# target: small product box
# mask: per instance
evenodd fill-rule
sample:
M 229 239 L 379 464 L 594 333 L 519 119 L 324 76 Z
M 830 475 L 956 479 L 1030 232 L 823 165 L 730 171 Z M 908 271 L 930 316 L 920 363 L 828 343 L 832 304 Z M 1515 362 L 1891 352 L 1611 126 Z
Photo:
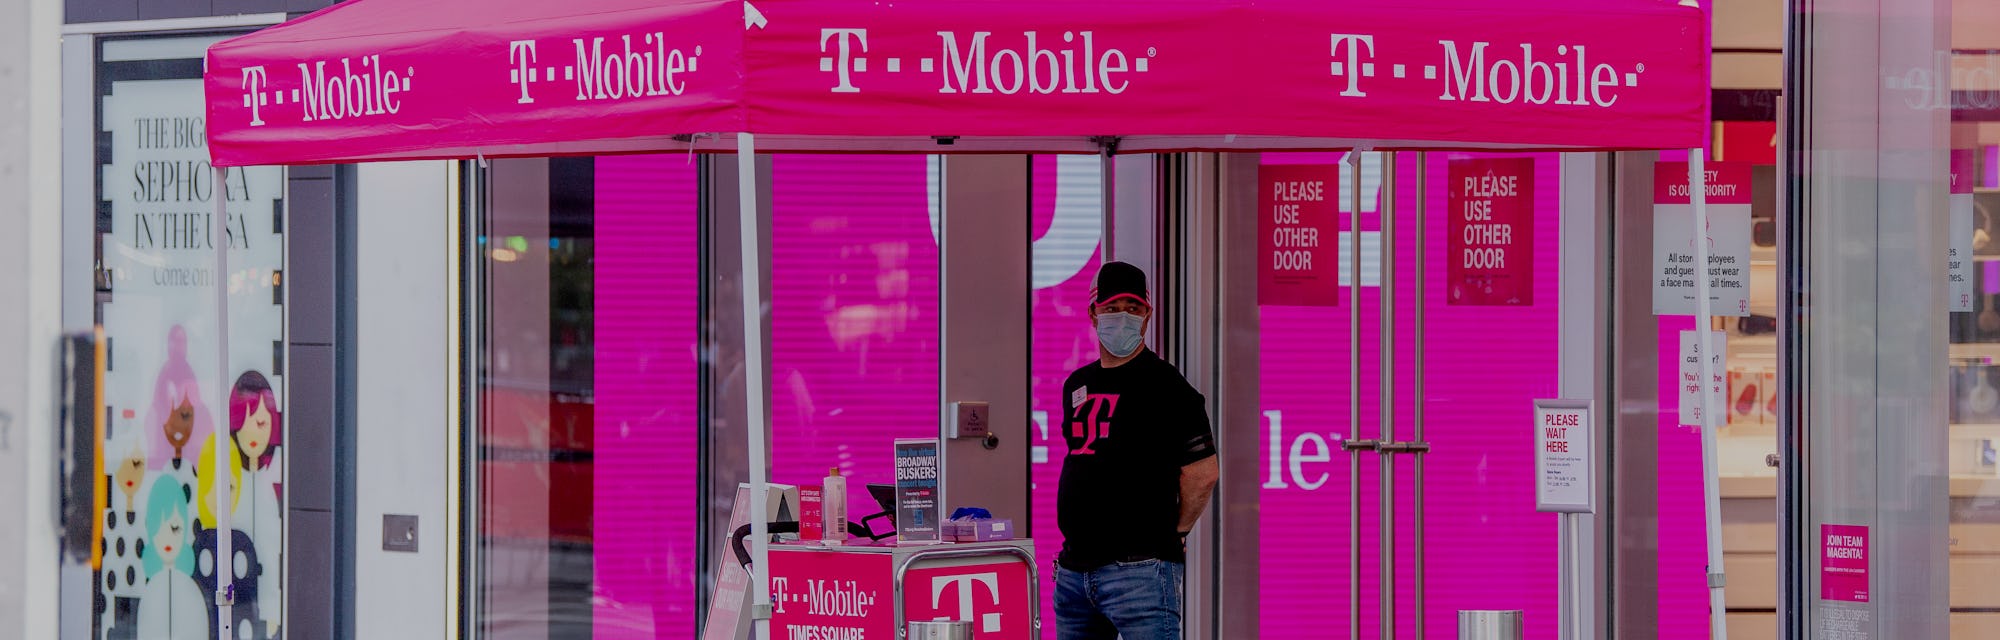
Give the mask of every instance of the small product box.
M 1015 529 L 1011 519 L 985 519 L 972 521 L 971 526 L 972 533 L 970 541 L 980 541 L 1011 540 L 1015 538 Z
M 954 542 L 979 542 L 1001 540 L 1011 540 L 1015 538 L 1015 530 L 1013 522 L 1009 519 L 975 518 L 961 518 L 948 521 L 944 526 L 945 539 Z
M 1759 424 L 1760 420 L 1762 402 L 1760 378 L 1755 372 L 1738 367 L 1732 367 L 1727 370 L 1728 390 L 1727 400 L 1729 404 L 1725 424 L 1732 427 Z
M 800 539 L 804 541 L 816 542 L 822 539 L 822 522 L 823 494 L 822 487 L 817 485 L 800 485 L 798 489 L 799 493 L 799 509 Z
M 1765 368 L 1759 371 L 1763 398 L 1761 403 L 1762 407 L 1759 412 L 1761 420 L 1764 424 L 1773 425 L 1778 424 L 1778 415 L 1777 406 L 1778 398 L 1777 373 L 1775 369 Z

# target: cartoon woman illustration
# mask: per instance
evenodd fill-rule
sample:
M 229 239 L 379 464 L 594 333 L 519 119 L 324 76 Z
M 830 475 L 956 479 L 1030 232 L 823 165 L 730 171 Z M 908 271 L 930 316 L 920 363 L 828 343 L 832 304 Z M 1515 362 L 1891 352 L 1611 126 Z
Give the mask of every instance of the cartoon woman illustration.
M 282 501 L 278 484 L 282 477 L 281 471 L 272 468 L 282 436 L 281 417 L 274 393 L 267 379 L 258 371 L 246 371 L 238 378 L 231 392 L 229 425 L 239 462 L 246 471 L 244 482 L 249 498 L 243 508 L 245 517 L 234 527 L 245 532 L 258 549 L 264 550 L 271 556 L 265 565 L 275 570 L 261 581 L 264 587 L 256 594 L 258 615 L 269 636 L 276 637 L 282 602 L 277 585 L 282 585 Z
M 157 423 L 149 421 L 143 429 L 146 433 L 142 437 L 147 443 L 149 468 L 140 484 L 154 486 L 147 491 L 162 491 L 161 487 L 169 487 L 179 492 L 183 506 L 194 503 L 196 499 L 195 487 L 198 473 L 192 455 L 195 449 L 188 447 L 188 459 L 183 459 L 180 450 L 192 442 L 193 425 L 199 413 L 192 409 L 192 400 L 182 394 L 185 388 L 171 383 L 165 387 L 170 397 L 182 398 L 167 407 L 164 421 Z M 204 469 L 198 475 L 209 475 Z M 150 496 L 146 504 L 150 509 Z M 150 529 L 143 533 L 151 535 Z M 121 480 L 120 489 L 125 489 Z M 195 524 L 190 517 L 190 525 Z
M 209 438 L 213 428 L 214 421 L 188 358 L 186 330 L 176 325 L 169 330 L 167 356 L 155 380 L 154 395 L 144 425 L 149 431 L 149 465 L 156 470 L 179 470 L 186 465 L 184 455 L 194 452 L 187 445 Z
M 177 467 L 182 458 L 184 450 L 192 435 L 194 411 L 191 398 L 185 392 L 180 395 L 179 403 L 170 408 L 161 431 L 174 451 L 173 459 Z
M 97 577 L 99 595 L 103 602 L 99 626 L 105 638 L 136 638 L 138 599 L 145 585 L 145 576 L 141 575 L 143 547 L 148 534 L 140 517 L 143 510 L 139 497 L 146 480 L 144 438 L 135 429 L 106 442 L 105 453 L 114 455 L 123 452 L 123 457 L 107 461 L 107 470 L 113 492 L 104 514 L 103 564 Z
M 195 499 L 196 511 L 199 518 L 196 522 L 199 529 L 213 529 L 218 521 L 215 510 L 216 474 L 212 472 L 218 462 L 224 463 L 227 478 L 228 504 L 232 518 L 240 511 L 242 481 L 242 467 L 236 455 L 226 455 L 218 461 L 216 457 L 216 448 L 213 440 L 206 440 L 201 443 L 200 454 L 196 462 L 200 466 L 197 474 Z M 241 525 L 237 522 L 231 522 L 232 529 Z
M 165 640 L 203 640 L 210 629 L 205 598 L 192 578 L 195 561 L 191 543 L 193 524 L 188 515 L 188 503 L 181 485 L 162 475 L 149 487 L 144 520 L 148 543 L 140 553 L 147 582 L 139 603 L 138 618 L 138 637 Z
M 243 495 L 243 470 L 234 445 L 217 459 L 217 448 L 212 440 L 202 443 L 199 457 L 197 524 L 192 548 L 198 558 L 194 579 L 202 594 L 212 599 L 205 605 L 213 609 L 212 595 L 218 587 L 217 530 L 216 496 L 219 489 L 212 468 L 218 462 L 224 465 L 228 494 L 225 500 L 230 511 L 231 521 L 227 533 L 232 539 L 233 577 L 231 582 L 237 603 L 231 607 L 232 625 L 239 637 L 262 640 L 269 637 L 269 625 L 262 624 L 259 616 L 260 578 L 264 570 L 259 560 L 258 546 L 245 531 L 250 525 Z
M 133 438 L 128 441 L 130 445 L 126 450 L 126 455 L 115 463 L 115 467 L 112 471 L 115 488 L 124 498 L 122 504 L 128 512 L 136 512 L 139 505 L 137 495 L 145 479 L 146 470 L 143 440 Z
M 222 463 L 230 492 L 226 503 L 230 509 L 230 553 L 232 573 L 230 584 L 236 593 L 236 604 L 230 607 L 231 625 L 240 638 L 259 640 L 274 638 L 272 625 L 259 615 L 263 602 L 272 602 L 272 608 L 277 608 L 276 600 L 266 600 L 262 588 L 264 565 L 258 558 L 258 548 L 262 548 L 262 542 L 251 540 L 247 530 L 255 525 L 245 502 L 252 502 L 244 490 L 244 469 L 236 446 L 230 446 L 220 461 L 216 459 L 216 443 L 203 441 L 198 480 L 199 519 L 194 530 L 194 551 L 198 559 L 194 565 L 194 584 L 201 587 L 203 596 L 216 593 L 216 541 L 222 532 L 216 531 L 216 482 L 212 482 L 214 464 Z M 276 612 L 269 617 L 276 619 Z
M 264 596 L 259 584 L 264 565 L 260 562 L 257 547 L 242 530 L 233 527 L 229 532 L 231 538 L 234 576 L 230 584 L 237 601 L 231 608 L 231 627 L 236 638 L 247 640 L 271 640 L 276 637 L 259 613 L 259 602 Z M 212 613 L 215 606 L 212 595 L 217 587 L 217 566 L 213 563 L 217 550 L 217 531 L 213 529 L 200 529 L 195 534 L 194 549 L 198 559 L 196 567 L 195 583 L 209 599 L 206 603 Z

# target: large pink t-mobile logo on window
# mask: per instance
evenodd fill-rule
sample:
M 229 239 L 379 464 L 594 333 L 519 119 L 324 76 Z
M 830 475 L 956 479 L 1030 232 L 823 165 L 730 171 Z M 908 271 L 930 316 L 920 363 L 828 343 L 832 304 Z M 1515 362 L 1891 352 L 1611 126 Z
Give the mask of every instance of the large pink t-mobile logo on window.
M 1097 440 L 1110 437 L 1112 425 L 1109 419 L 1114 416 L 1119 394 L 1086 394 L 1082 402 L 1077 405 L 1081 408 L 1077 416 L 1083 419 L 1071 422 L 1071 437 L 1082 439 L 1082 444 L 1073 450 L 1074 454 L 1086 455 L 1097 453 L 1092 447 Z

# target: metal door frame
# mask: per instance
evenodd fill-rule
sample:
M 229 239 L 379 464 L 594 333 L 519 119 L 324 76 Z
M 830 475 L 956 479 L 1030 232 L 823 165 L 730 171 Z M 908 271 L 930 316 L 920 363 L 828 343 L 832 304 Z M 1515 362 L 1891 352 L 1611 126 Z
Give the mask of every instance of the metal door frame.
M 1258 545 L 1232 543 L 1258 539 L 1261 437 L 1257 376 L 1227 376 L 1224 372 L 1258 370 L 1258 327 L 1255 250 L 1256 217 L 1222 213 L 1255 209 L 1258 153 L 1159 155 L 1155 198 L 1124 200 L 1147 209 L 1176 232 L 1156 234 L 1153 257 L 1166 273 L 1180 274 L 1160 286 L 1175 287 L 1182 301 L 1171 334 L 1160 336 L 1198 389 L 1209 395 L 1222 453 L 1222 478 L 1211 514 L 1192 539 L 1187 608 L 1189 638 L 1257 638 Z M 1615 422 L 1657 420 L 1653 414 L 1624 416 L 1618 397 L 1654 394 L 1650 378 L 1626 380 L 1613 355 L 1650 346 L 1656 333 L 1645 323 L 1617 312 L 1621 298 L 1644 293 L 1644 265 L 1619 269 L 1617 257 L 1643 262 L 1650 224 L 1616 225 L 1614 211 L 1635 206 L 1649 211 L 1651 154 L 1570 153 L 1561 157 L 1559 324 L 1559 391 L 1565 398 L 1593 400 L 1601 495 L 1650 488 L 1652 484 L 1619 482 L 1652 469 L 1652 447 L 1628 451 L 1646 439 L 1615 440 Z M 1383 575 L 1381 637 L 1425 637 L 1424 492 L 1424 304 L 1416 304 L 1411 326 L 1414 360 L 1408 373 L 1395 371 L 1393 334 L 1378 329 L 1395 326 L 1395 237 L 1400 230 L 1422 238 L 1431 232 L 1424 197 L 1401 197 L 1395 185 L 1414 179 L 1418 195 L 1427 190 L 1427 169 L 1410 175 L 1384 152 L 1382 186 L 1392 195 L 1377 214 L 1391 220 L 1407 207 L 1417 207 L 1413 222 L 1383 226 L 1382 247 L 1373 266 L 1389 276 L 1376 336 L 1383 342 L 1383 373 L 1406 378 L 1415 399 L 1410 416 L 1394 414 L 1395 383 L 1382 385 L 1382 429 L 1373 439 L 1357 433 L 1347 444 L 1356 463 L 1367 450 L 1385 456 L 1377 488 L 1383 492 L 1383 508 L 1375 527 Z M 1653 573 L 1623 571 L 1624 564 L 1645 565 L 1643 552 L 1620 564 L 1619 533 L 1640 526 L 1653 508 L 1619 511 L 1614 497 L 1573 534 L 1565 531 L 1562 556 L 1584 559 L 1565 572 L 1584 606 L 1565 606 L 1566 638 L 1619 638 L 1654 632 L 1656 604 L 1648 599 Z M 1401 612 L 1414 615 L 1406 630 L 1397 629 L 1395 520 L 1398 508 L 1413 508 L 1412 603 Z M 1393 493 L 1394 458 L 1409 455 L 1416 490 L 1401 503 Z M 1362 233 L 1347 238 L 1352 283 L 1364 286 L 1368 272 L 1361 262 Z M 1426 301 L 1424 242 L 1416 242 L 1411 293 Z M 1362 319 L 1353 305 L 1350 368 L 1358 372 Z M 1350 633 L 1359 636 L 1359 574 L 1351 575 Z M 1644 458 L 1646 468 L 1627 471 L 1607 462 L 1615 457 Z M 1361 466 L 1355 463 L 1350 508 L 1358 520 Z M 1140 214 L 1120 207 L 1121 235 L 1129 235 Z M 1362 527 L 1356 523 L 1350 564 L 1358 572 Z M 1361 396 L 1351 391 L 1350 417 L 1359 422 Z M 1358 211 L 1362 188 L 1351 189 L 1349 208 Z M 1343 178 L 1358 186 L 1365 172 L 1345 171 Z M 1395 423 L 1399 417 L 1409 424 L 1406 442 Z M 1419 152 L 1416 166 L 1428 168 L 1433 159 Z

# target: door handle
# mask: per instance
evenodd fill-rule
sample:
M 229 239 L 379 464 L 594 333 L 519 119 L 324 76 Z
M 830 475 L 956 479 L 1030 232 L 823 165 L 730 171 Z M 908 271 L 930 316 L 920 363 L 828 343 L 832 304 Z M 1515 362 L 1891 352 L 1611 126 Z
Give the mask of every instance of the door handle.
M 1426 442 L 1392 442 L 1378 445 L 1377 449 L 1386 455 L 1405 454 L 1417 454 L 1428 453 L 1431 449 L 1430 444 Z

